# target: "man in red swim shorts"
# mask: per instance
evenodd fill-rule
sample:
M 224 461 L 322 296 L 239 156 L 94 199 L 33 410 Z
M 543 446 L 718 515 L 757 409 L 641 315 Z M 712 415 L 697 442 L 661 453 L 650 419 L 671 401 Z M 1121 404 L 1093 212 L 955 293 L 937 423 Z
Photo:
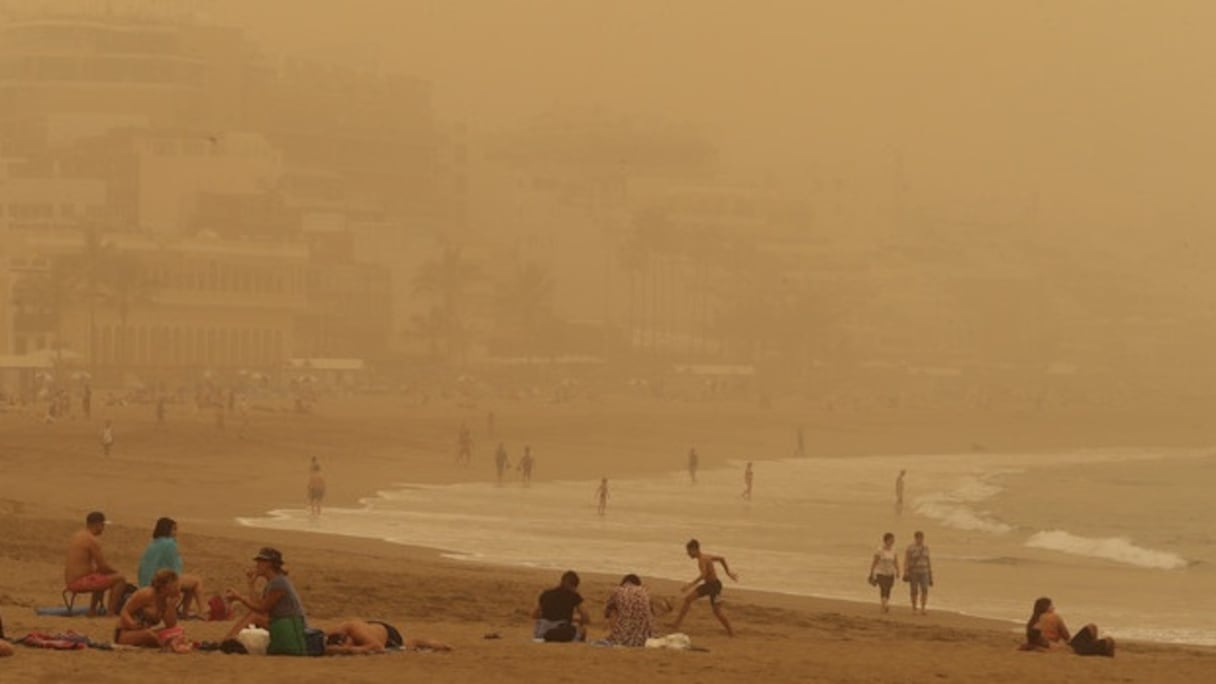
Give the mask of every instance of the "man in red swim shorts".
M 69 541 L 65 569 L 65 585 L 71 592 L 91 594 L 88 616 L 95 616 L 100 605 L 105 591 L 109 589 L 108 615 L 117 615 L 120 601 L 126 585 L 126 579 L 105 561 L 98 538 L 104 531 L 107 522 L 103 512 L 95 511 L 87 515 L 85 528 L 74 533 Z

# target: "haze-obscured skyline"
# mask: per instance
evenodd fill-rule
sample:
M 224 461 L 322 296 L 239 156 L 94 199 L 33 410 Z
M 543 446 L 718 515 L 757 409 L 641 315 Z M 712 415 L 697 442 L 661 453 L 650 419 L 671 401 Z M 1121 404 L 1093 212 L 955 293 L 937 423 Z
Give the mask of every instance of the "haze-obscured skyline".
M 1162 232 L 1193 238 L 1216 214 L 1206 192 L 1216 139 L 1208 123 L 1216 112 L 1216 94 L 1203 83 L 1216 52 L 1202 31 L 1216 16 L 1216 8 L 1203 2 L 923 3 L 687 2 L 408 2 L 357 0 L 338 9 L 322 4 L 218 0 L 212 16 L 247 27 L 270 50 L 411 73 L 434 82 L 438 116 L 460 118 L 477 130 L 494 130 L 548 110 L 595 110 L 694 125 L 722 147 L 728 170 L 775 171 L 787 176 L 840 178 L 869 192 L 896 187 L 900 167 L 909 207 L 984 224 L 1006 212 L 1036 211 L 1049 233 L 1162 237 Z

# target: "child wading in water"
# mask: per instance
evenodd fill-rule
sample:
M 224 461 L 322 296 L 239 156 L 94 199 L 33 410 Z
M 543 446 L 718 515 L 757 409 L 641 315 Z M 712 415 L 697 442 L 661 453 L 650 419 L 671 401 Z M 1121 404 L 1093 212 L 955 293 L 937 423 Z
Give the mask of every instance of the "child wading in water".
M 719 603 L 719 599 L 722 589 L 722 583 L 716 573 L 714 563 L 720 563 L 728 576 L 737 583 L 739 577 L 730 570 L 724 557 L 712 555 L 701 551 L 698 540 L 694 539 L 685 544 L 689 558 L 697 559 L 699 571 L 698 577 L 683 587 L 683 591 L 687 592 L 679 613 L 672 626 L 672 630 L 677 630 L 693 602 L 704 596 L 709 596 L 712 610 L 715 616 L 724 627 L 730 636 L 734 636 L 733 630 Z

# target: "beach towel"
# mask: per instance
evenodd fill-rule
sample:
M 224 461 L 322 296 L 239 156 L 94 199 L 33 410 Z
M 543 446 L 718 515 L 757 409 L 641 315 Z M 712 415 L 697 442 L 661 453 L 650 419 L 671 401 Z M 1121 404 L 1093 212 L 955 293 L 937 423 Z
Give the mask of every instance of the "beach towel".
M 62 633 L 50 634 L 39 632 L 33 632 L 13 642 L 31 647 L 58 650 L 81 650 L 89 647 L 92 643 L 87 636 L 76 633 L 72 631 Z
M 645 643 L 645 647 L 650 648 L 657 648 L 679 650 L 688 650 L 692 649 L 692 645 L 690 637 L 683 633 L 674 633 L 661 637 L 647 639 Z

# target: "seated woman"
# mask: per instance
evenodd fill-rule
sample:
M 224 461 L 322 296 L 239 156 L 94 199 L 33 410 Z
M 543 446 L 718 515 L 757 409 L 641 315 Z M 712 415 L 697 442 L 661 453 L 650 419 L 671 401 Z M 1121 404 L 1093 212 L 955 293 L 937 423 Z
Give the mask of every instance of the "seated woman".
M 177 624 L 177 614 L 176 607 L 181 598 L 178 575 L 172 570 L 162 568 L 153 577 L 149 586 L 135 591 L 128 599 L 119 613 L 119 621 L 114 634 L 114 642 L 121 645 L 159 648 L 181 652 L 190 651 L 190 644 L 185 638 L 183 630 Z
M 618 587 L 608 600 L 605 611 L 605 617 L 609 620 L 610 631 L 607 641 L 614 645 L 633 647 L 640 647 L 645 645 L 646 640 L 652 637 L 654 632 L 654 618 L 651 600 L 647 591 L 641 584 L 640 578 L 633 573 L 624 577 Z
M 281 552 L 271 547 L 263 547 L 254 558 L 256 566 L 246 572 L 249 582 L 248 596 L 242 596 L 230 587 L 225 594 L 229 601 L 242 603 L 249 609 L 248 613 L 237 620 L 226 638 L 234 638 L 243 629 L 252 624 L 267 629 L 270 634 L 270 641 L 267 651 L 267 655 L 306 655 L 306 649 L 304 612 L 299 596 L 287 576 Z M 266 579 L 267 583 L 259 597 L 254 590 L 258 577 Z
M 1098 628 L 1093 624 L 1087 624 L 1075 635 L 1071 635 L 1061 617 L 1055 611 L 1051 598 L 1043 597 L 1036 600 L 1031 617 L 1027 623 L 1027 642 L 1025 648 L 1029 650 L 1042 650 L 1062 644 L 1068 644 L 1077 655 L 1095 655 L 1114 656 L 1115 642 L 1111 637 L 1099 638 Z
M 170 569 L 177 573 L 182 594 L 182 600 L 179 609 L 182 616 L 190 615 L 191 604 L 198 606 L 195 615 L 201 615 L 204 611 L 201 598 L 203 589 L 201 579 L 194 575 L 182 574 L 183 564 L 178 549 L 176 538 L 178 527 L 176 522 L 171 518 L 163 517 L 157 520 L 152 535 L 152 539 L 141 558 L 138 569 L 138 580 L 141 588 L 149 585 L 154 574 L 161 569 Z
M 382 621 L 352 619 L 345 621 L 326 631 L 326 654 L 335 655 L 372 654 L 382 652 L 389 648 L 413 650 L 451 651 L 451 646 L 445 643 L 425 638 L 417 637 L 406 638 L 392 625 Z

